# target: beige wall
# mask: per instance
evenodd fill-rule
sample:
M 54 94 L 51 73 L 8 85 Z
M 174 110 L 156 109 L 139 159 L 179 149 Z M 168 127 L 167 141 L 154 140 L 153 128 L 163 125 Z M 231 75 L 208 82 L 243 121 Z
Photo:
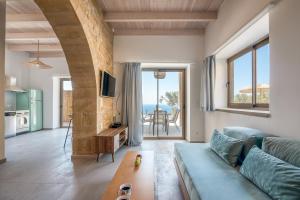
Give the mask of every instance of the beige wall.
M 300 81 L 299 77 L 300 71 L 300 59 L 299 55 L 300 49 L 299 37 L 300 33 L 300 27 L 299 25 L 300 15 L 299 11 L 300 7 L 300 1 L 296 0 L 281 0 L 275 7 L 270 10 L 270 62 L 271 66 L 270 77 L 271 94 L 270 105 L 271 118 L 264 118 L 234 114 L 219 112 L 205 113 L 205 130 L 206 140 L 208 140 L 213 129 L 218 128 L 220 129 L 225 126 L 244 126 L 258 128 L 267 132 L 280 136 L 292 138 L 300 138 L 299 128 L 300 110 L 299 97 L 300 99 Z M 248 14 L 251 6 L 244 3 L 239 4 L 239 11 L 233 10 L 226 15 L 222 14 L 224 21 L 228 20 L 233 22 L 227 22 L 227 24 L 234 24 L 233 21 L 237 24 L 243 24 L 239 21 L 245 21 L 244 19 L 251 19 L 252 15 Z M 206 52 L 212 52 L 220 45 L 211 41 L 214 36 L 206 36 Z M 250 13 L 257 13 L 265 7 L 259 2 L 255 3 L 251 1 L 251 5 L 258 10 Z M 226 1 L 222 8 L 230 7 L 232 1 Z M 221 28 L 214 25 L 207 30 L 221 30 Z M 217 72 L 222 73 L 223 68 Z M 218 92 L 219 98 L 223 97 Z M 220 13 L 225 12 L 222 9 Z M 236 15 L 237 11 L 240 16 Z M 227 28 L 232 30 L 235 28 Z
M 6 1 L 4 0 L 0 0 L 0 162 L 1 164 L 1 160 L 5 159 L 5 153 L 4 134 L 4 114 L 3 116 L 4 110 L 4 88 L 5 64 L 5 21 Z

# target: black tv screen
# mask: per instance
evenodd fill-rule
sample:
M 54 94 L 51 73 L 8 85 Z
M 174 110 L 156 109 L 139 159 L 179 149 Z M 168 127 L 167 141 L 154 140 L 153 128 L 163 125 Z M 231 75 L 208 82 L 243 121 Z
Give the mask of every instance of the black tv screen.
M 114 97 L 115 95 L 115 87 L 116 79 L 108 73 L 104 71 L 102 73 L 102 79 L 101 83 L 102 81 L 101 88 L 101 96 L 108 97 Z

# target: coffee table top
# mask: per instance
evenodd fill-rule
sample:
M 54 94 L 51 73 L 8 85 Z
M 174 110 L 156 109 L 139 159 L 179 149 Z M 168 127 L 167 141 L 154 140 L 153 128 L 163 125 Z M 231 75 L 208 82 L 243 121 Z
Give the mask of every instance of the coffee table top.
M 123 159 L 114 176 L 107 188 L 101 199 L 104 200 L 114 200 L 117 198 L 120 185 L 125 184 L 123 183 L 128 183 L 132 184 L 131 200 L 154 200 L 154 155 L 153 151 L 128 151 Z M 135 167 L 135 159 L 137 154 L 142 154 L 142 161 L 140 167 Z

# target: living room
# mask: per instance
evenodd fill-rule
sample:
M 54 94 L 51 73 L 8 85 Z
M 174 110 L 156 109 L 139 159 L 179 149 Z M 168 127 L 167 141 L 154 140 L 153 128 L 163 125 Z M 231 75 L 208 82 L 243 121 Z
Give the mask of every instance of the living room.
M 298 25 L 300 2 L 296 0 L 236 0 L 158 1 L 143 1 L 135 0 L 126 2 L 102 0 L 95 1 L 59 0 L 25 0 L 36 5 L 49 23 L 63 50 L 64 57 L 40 58 L 44 62 L 51 65 L 62 59 L 66 70 L 62 74 L 42 72 L 46 69 L 30 69 L 28 85 L 48 85 L 42 81 L 70 76 L 72 83 L 72 126 L 66 138 L 67 128 L 47 129 L 20 136 L 4 139 L 4 115 L 0 121 L 1 132 L 0 145 L 0 199 L 203 199 L 298 199 L 300 195 L 299 141 L 298 126 L 300 107 L 297 103 L 299 96 L 299 43 L 297 39 L 300 30 Z M 5 6 L 8 1 L 0 1 L 0 19 L 1 81 L 10 72 L 3 59 L 8 47 L 5 35 Z M 5 84 L 1 84 L 1 110 L 4 114 Z M 36 77 L 45 73 L 37 82 Z M 60 109 L 52 101 L 51 106 Z M 50 119 L 52 114 L 45 114 Z

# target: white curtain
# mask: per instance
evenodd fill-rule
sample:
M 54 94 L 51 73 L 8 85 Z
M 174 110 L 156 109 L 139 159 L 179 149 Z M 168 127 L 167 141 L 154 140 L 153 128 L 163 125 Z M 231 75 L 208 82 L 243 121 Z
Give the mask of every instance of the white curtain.
M 215 56 L 210 56 L 206 58 L 204 62 L 204 67 L 202 68 L 201 79 L 201 107 L 203 111 L 214 111 L 215 109 L 214 99 L 215 79 L 216 71 L 215 60 Z
M 123 110 L 122 123 L 128 126 L 129 140 L 129 145 L 136 146 L 141 144 L 143 139 L 142 128 L 142 78 L 141 63 L 125 63 L 124 66 L 123 90 Z

